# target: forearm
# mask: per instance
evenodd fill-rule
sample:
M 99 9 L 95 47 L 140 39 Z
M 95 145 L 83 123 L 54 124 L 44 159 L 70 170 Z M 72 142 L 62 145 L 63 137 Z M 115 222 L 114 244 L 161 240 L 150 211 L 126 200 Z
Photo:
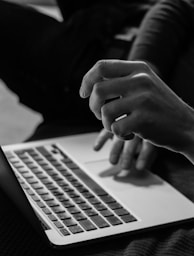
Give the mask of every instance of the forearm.
M 163 1 L 159 1 L 147 14 L 144 19 L 142 23 L 137 37 L 134 43 L 131 51 L 129 57 L 130 60 L 143 60 L 150 63 L 154 67 L 157 72 L 164 80 L 168 81 L 169 76 L 173 70 L 173 68 L 177 60 L 180 56 L 184 48 L 189 41 L 193 28 L 194 20 L 193 22 L 194 12 L 194 1 L 180 0 L 165 0 Z

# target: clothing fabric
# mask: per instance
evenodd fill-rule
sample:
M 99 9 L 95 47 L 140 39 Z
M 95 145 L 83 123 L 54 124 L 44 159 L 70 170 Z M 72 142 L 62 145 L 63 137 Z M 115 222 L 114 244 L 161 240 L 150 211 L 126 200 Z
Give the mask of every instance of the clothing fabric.
M 193 24 L 193 1 L 189 0 L 135 1 L 122 1 L 122 5 L 117 1 L 75 1 L 58 1 L 64 17 L 64 24 L 38 13 L 32 9 L 0 1 L 0 30 L 2 36 L 0 42 L 0 76 L 6 83 L 9 88 L 18 94 L 22 103 L 42 113 L 46 121 L 38 127 L 35 133 L 29 140 L 45 138 L 98 129 L 100 125 L 89 111 L 88 102 L 81 99 L 72 92 L 79 89 L 81 77 L 91 64 L 106 54 L 115 33 L 124 26 L 135 25 L 140 26 L 139 30 L 128 57 L 131 61 L 136 59 L 148 61 L 165 81 L 179 92 L 186 101 L 192 104 L 192 84 L 194 80 L 193 73 Z M 46 246 L 40 239 L 27 221 L 22 216 L 17 208 L 7 198 L 2 192 L 0 196 L 1 207 L 0 216 L 0 255 L 55 255 L 112 256 L 122 255 L 135 256 L 174 256 L 189 256 L 194 255 L 194 222 L 178 226 L 166 227 L 162 230 L 151 230 L 104 242 L 76 248 L 70 248 L 64 251 L 57 252 Z M 194 166 L 178 154 L 172 153 L 161 149 L 159 156 L 152 169 L 158 174 L 164 178 L 194 202 Z M 104 10 L 101 19 L 108 10 L 108 5 L 114 2 L 118 12 L 113 8 L 110 17 L 114 13 L 114 19 L 110 26 L 103 27 L 103 19 L 90 38 L 98 37 L 98 33 L 106 37 L 105 44 L 103 39 L 99 44 L 92 45 L 80 53 L 78 45 L 71 50 L 70 36 L 73 28 L 79 32 L 80 25 L 74 26 L 74 21 L 88 14 L 93 3 L 97 4 L 96 10 Z M 68 64 L 75 68 L 71 61 L 75 48 L 79 56 L 76 60 L 79 64 L 76 70 L 80 71 L 79 75 L 70 74 Z M 97 48 L 97 54 L 92 59 L 79 62 L 79 57 L 88 56 Z M 133 6 L 139 15 L 133 15 L 133 20 L 128 20 L 126 14 Z M 123 10 L 123 5 L 126 13 L 118 25 L 116 17 L 120 17 L 119 13 Z M 84 35 L 87 37 L 91 25 L 84 20 L 84 24 L 87 28 Z M 79 40 L 83 45 L 82 33 L 79 38 L 73 37 L 74 40 Z M 77 107 L 73 115 L 71 109 Z M 76 83 L 72 82 L 76 76 Z M 141 9 L 137 8 L 137 2 Z

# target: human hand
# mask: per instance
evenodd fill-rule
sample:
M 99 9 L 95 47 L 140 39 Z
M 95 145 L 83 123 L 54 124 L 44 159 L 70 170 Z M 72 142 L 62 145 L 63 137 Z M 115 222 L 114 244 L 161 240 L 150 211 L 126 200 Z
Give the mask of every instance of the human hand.
M 80 90 L 80 96 L 84 98 L 90 97 L 89 102 L 90 108 L 94 113 L 98 119 L 102 120 L 103 125 L 105 129 L 113 133 L 120 138 L 125 139 L 132 133 L 151 142 L 156 145 L 165 147 L 174 151 L 182 153 L 190 159 L 194 157 L 194 110 L 184 102 L 157 76 L 145 62 L 139 61 L 106 60 L 97 62 L 89 72 L 84 76 Z
M 97 137 L 96 140 L 94 144 L 94 149 L 97 151 L 101 149 L 108 139 L 112 139 L 114 141 L 113 142 L 110 153 L 109 158 L 110 163 L 114 165 L 120 163 L 123 169 L 129 170 L 142 171 L 145 169 L 150 168 L 155 158 L 156 154 L 156 149 L 152 144 L 147 141 L 140 138 L 140 137 L 136 136 L 131 140 L 129 140 L 125 141 L 112 134 L 112 133 L 104 129 L 103 128 Z

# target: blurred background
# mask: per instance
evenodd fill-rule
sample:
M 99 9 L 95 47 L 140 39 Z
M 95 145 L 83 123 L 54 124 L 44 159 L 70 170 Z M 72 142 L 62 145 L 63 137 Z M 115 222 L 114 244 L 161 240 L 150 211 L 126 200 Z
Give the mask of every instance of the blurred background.
M 35 112 L 23 105 L 18 102 L 17 96 L 7 89 L 5 85 L 1 79 L 0 81 L 0 145 L 21 142 L 27 138 L 31 135 L 34 129 L 41 121 L 41 116 L 39 113 Z M 55 0 L 6 0 L 6 1 L 18 3 L 25 5 L 29 5 L 35 8 L 39 11 L 51 16 L 59 20 L 62 20 L 60 12 L 55 3 Z

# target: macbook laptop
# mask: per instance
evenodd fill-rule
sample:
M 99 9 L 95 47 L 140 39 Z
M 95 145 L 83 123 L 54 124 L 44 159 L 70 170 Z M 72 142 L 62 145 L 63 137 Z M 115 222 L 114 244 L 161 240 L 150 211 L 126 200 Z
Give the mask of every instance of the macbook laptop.
M 193 220 L 194 218 L 194 204 L 169 184 L 156 175 L 148 171 L 140 176 L 132 174 L 125 170 L 121 170 L 119 165 L 112 167 L 108 160 L 111 144 L 111 139 L 99 152 L 95 152 L 92 147 L 98 133 L 88 133 L 85 134 L 69 136 L 33 142 L 12 145 L 2 146 L 0 153 L 0 186 L 17 205 L 23 213 L 30 221 L 44 240 L 54 248 L 64 249 L 69 246 L 75 246 L 83 244 L 135 233 Z

